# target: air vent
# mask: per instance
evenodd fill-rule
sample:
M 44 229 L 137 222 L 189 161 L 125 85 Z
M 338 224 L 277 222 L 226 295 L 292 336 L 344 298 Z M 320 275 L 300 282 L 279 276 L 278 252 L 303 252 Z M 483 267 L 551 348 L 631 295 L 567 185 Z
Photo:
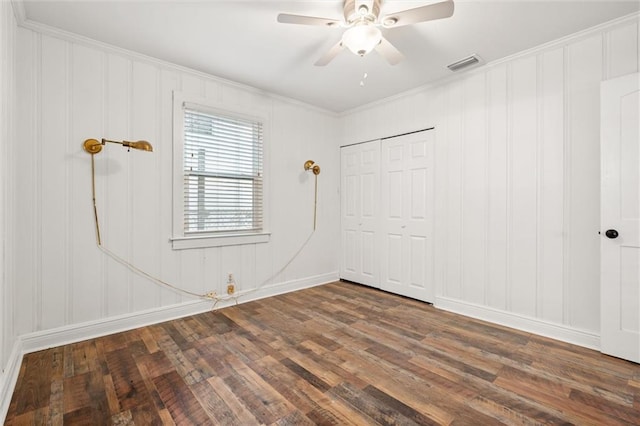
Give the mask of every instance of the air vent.
M 446 66 L 452 71 L 457 71 L 464 68 L 480 63 L 480 58 L 476 55 L 474 54 L 455 62 L 448 65 Z

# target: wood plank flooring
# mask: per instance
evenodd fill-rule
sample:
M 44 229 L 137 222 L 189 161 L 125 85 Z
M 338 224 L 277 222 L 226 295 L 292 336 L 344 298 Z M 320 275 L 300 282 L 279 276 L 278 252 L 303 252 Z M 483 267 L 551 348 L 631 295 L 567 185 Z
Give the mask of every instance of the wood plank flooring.
M 39 424 L 190 425 L 334 425 L 357 424 L 445 425 L 542 424 L 611 425 L 640 424 L 640 365 L 603 355 L 598 352 L 441 311 L 429 305 L 354 284 L 339 282 L 95 339 L 25 355 L 6 421 L 7 425 Z

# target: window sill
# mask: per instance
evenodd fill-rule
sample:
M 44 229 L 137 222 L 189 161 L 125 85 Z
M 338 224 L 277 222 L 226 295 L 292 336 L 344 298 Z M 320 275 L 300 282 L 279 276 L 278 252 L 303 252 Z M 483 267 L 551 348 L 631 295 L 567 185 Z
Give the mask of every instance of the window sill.
M 265 243 L 269 242 L 270 233 L 243 234 L 234 234 L 218 235 L 214 236 L 210 235 L 202 236 L 192 236 L 171 238 L 172 248 L 173 250 L 177 250 L 201 248 L 251 244 Z

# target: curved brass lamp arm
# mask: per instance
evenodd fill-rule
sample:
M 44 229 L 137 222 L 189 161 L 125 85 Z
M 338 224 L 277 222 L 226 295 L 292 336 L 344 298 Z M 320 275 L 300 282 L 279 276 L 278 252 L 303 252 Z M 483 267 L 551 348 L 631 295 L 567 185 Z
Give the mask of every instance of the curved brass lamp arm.
M 119 144 L 126 147 L 130 150 L 132 148 L 140 150 L 153 152 L 153 148 L 151 144 L 147 141 L 143 140 L 135 141 L 115 141 L 102 138 L 101 141 L 94 139 L 88 139 L 84 141 L 83 146 L 85 151 L 91 154 L 96 154 L 101 152 L 103 146 L 107 143 L 112 143 Z

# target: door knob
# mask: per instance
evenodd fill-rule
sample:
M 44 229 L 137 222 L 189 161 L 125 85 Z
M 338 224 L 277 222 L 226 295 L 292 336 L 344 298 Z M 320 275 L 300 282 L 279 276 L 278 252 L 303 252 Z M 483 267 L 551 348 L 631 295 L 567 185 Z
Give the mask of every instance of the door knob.
M 606 237 L 613 239 L 617 238 L 619 235 L 618 231 L 614 229 L 610 229 L 605 232 Z

